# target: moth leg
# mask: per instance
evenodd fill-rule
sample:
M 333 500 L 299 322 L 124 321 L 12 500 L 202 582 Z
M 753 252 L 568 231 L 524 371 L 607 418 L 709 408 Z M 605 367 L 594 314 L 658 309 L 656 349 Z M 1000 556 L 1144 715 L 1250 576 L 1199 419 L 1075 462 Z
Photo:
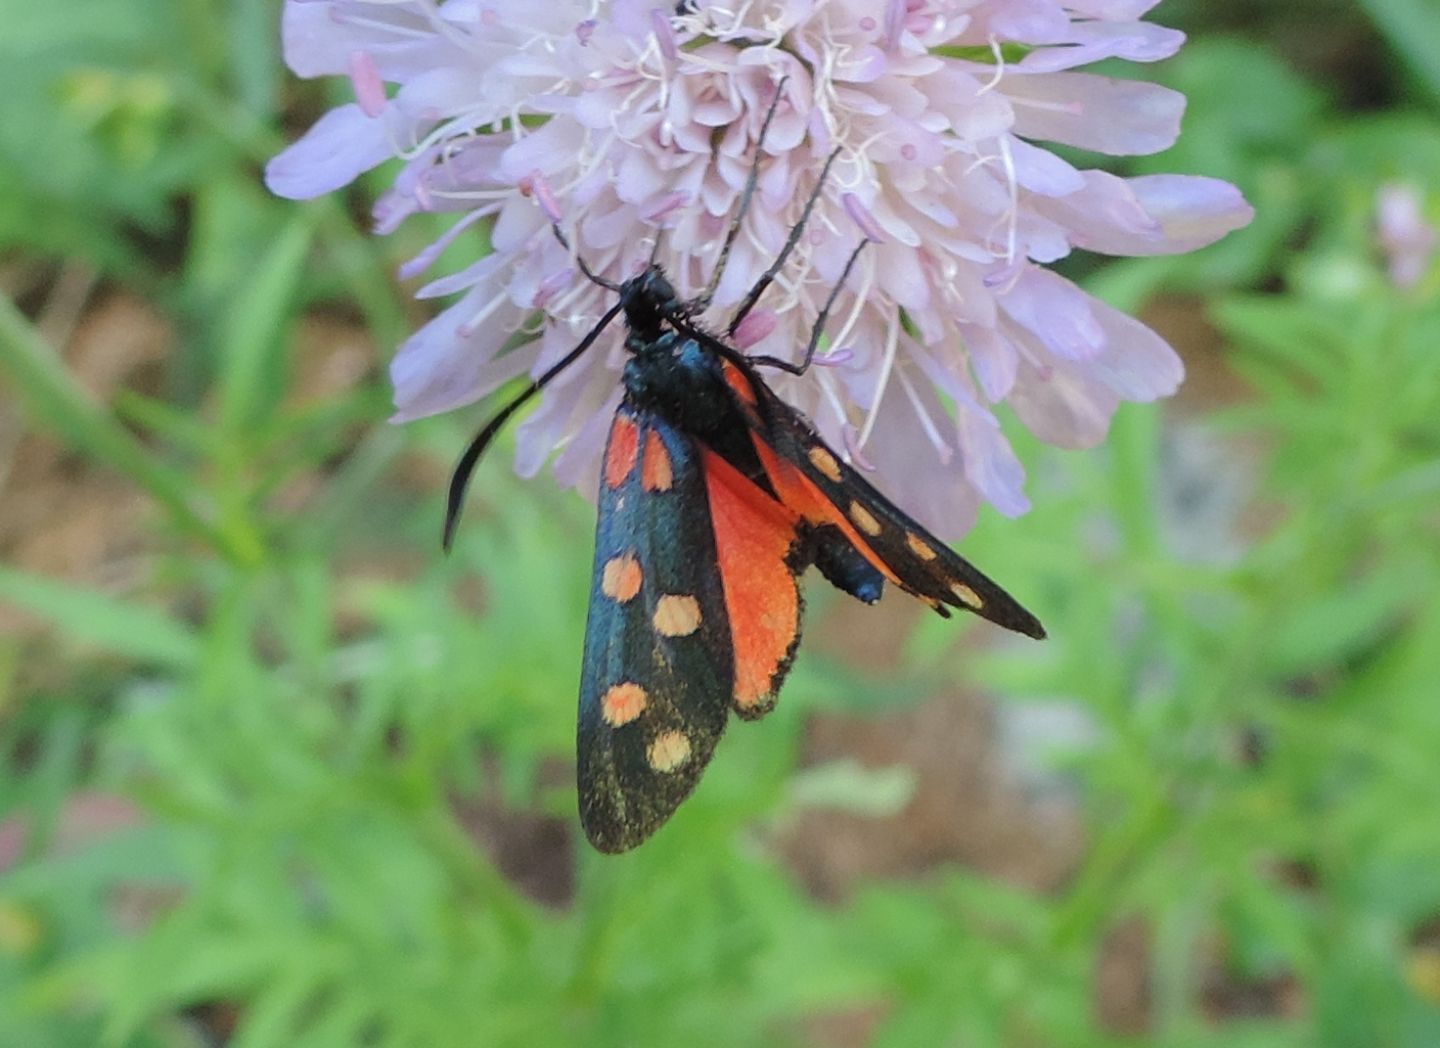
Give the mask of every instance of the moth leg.
M 816 318 L 802 362 L 798 365 L 767 355 L 758 355 L 748 358 L 752 364 L 769 366 L 797 375 L 803 374 L 810 366 L 812 362 L 831 310 L 862 251 L 871 241 L 867 238 L 861 240 L 851 254 L 839 279 L 831 290 L 827 299 Z

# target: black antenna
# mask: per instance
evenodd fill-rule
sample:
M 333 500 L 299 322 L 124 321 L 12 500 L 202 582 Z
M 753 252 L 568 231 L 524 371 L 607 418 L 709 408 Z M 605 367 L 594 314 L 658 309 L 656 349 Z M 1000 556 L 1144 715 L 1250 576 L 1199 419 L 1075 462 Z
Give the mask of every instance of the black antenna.
M 619 285 L 595 274 L 581 256 L 577 252 L 573 252 L 570 243 L 557 222 L 552 222 L 551 226 L 555 237 L 568 253 L 572 253 L 578 267 L 584 276 L 593 283 L 608 290 L 618 293 L 621 289 Z
M 524 405 L 588 350 L 623 308 L 623 299 L 610 308 L 574 349 L 530 384 L 500 410 L 474 437 L 457 463 L 450 481 L 442 542 L 443 549 L 447 552 L 451 549 L 464 503 L 465 493 L 470 479 L 480 459 L 508 420 Z M 582 274 L 591 282 L 609 291 L 620 293 L 621 286 L 596 274 L 578 253 L 573 250 L 558 221 L 552 219 L 551 228 L 556 239 L 574 259 Z
M 838 146 L 827 158 L 814 188 L 807 199 L 797 223 L 792 227 L 785 243 L 768 269 L 759 277 L 730 321 L 727 331 L 731 335 L 756 304 L 759 298 L 772 282 L 798 243 L 821 195 L 831 168 L 842 150 Z
M 476 465 L 493 440 L 514 413 L 587 351 L 604 330 L 622 310 L 623 302 L 616 302 L 602 317 L 578 345 L 501 409 L 474 437 L 457 463 L 450 482 L 442 543 L 447 553 L 451 548 L 463 507 L 466 488 Z M 600 284 L 600 279 L 593 276 L 585 269 L 586 275 Z

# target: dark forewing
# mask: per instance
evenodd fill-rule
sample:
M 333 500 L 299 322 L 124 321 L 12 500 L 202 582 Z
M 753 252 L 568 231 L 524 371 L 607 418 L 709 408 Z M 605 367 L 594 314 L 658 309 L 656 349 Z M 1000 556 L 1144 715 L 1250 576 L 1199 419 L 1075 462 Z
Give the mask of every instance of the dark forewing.
M 626 401 L 613 422 L 601 476 L 595 559 L 582 671 L 578 732 L 578 778 L 581 820 L 589 840 L 603 852 L 631 849 L 654 832 L 693 790 L 725 726 L 734 685 L 734 658 L 699 449 L 688 435 Z
M 929 603 L 936 611 L 948 616 L 947 606 L 963 608 L 1007 628 L 1040 639 L 1046 635 L 1041 623 L 1013 597 L 890 501 L 828 447 L 802 415 L 778 398 L 757 376 L 727 362 L 727 381 L 739 398 L 743 413 L 753 430 L 756 449 L 781 500 L 812 523 L 833 525 L 855 549 L 896 585 Z

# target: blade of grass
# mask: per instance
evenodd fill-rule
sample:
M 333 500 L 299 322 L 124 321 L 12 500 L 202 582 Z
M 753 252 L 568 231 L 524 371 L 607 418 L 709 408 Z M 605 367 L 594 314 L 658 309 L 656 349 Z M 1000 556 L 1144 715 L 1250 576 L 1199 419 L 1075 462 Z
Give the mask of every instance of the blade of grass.
M 0 371 L 9 376 L 35 423 L 53 432 L 71 446 L 129 477 L 167 509 L 175 526 L 184 533 L 208 543 L 235 561 L 251 562 L 258 549 L 245 536 L 228 533 L 203 516 L 192 503 L 193 485 L 184 474 L 166 467 L 75 380 L 59 358 L 7 296 L 0 296 Z
M 1432 105 L 1440 102 L 1440 24 L 1437 20 L 1434 0 L 1361 0 L 1361 5 L 1389 44 L 1400 56 L 1429 94 Z
M 140 661 L 184 668 L 193 665 L 200 657 L 200 643 L 194 634 L 182 623 L 157 610 L 80 586 L 35 574 L 0 567 L 0 598 L 54 623 L 68 635 L 114 653 Z
M 261 421 L 266 403 L 274 400 L 266 391 L 279 385 L 277 373 L 294 290 L 298 285 L 312 242 L 315 220 L 306 211 L 298 211 L 256 266 L 253 279 L 236 294 L 221 342 L 220 427 L 234 441 Z

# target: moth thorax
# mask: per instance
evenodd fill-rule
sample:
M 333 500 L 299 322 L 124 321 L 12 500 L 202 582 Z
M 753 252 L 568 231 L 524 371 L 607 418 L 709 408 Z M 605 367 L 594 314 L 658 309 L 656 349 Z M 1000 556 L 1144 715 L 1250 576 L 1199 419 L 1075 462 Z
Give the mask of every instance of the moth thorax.
M 724 421 L 729 403 L 717 364 L 712 355 L 692 339 L 669 332 L 655 340 L 639 344 L 633 337 L 626 342 L 632 353 L 624 368 L 623 383 L 632 401 L 693 432 L 704 433 Z

